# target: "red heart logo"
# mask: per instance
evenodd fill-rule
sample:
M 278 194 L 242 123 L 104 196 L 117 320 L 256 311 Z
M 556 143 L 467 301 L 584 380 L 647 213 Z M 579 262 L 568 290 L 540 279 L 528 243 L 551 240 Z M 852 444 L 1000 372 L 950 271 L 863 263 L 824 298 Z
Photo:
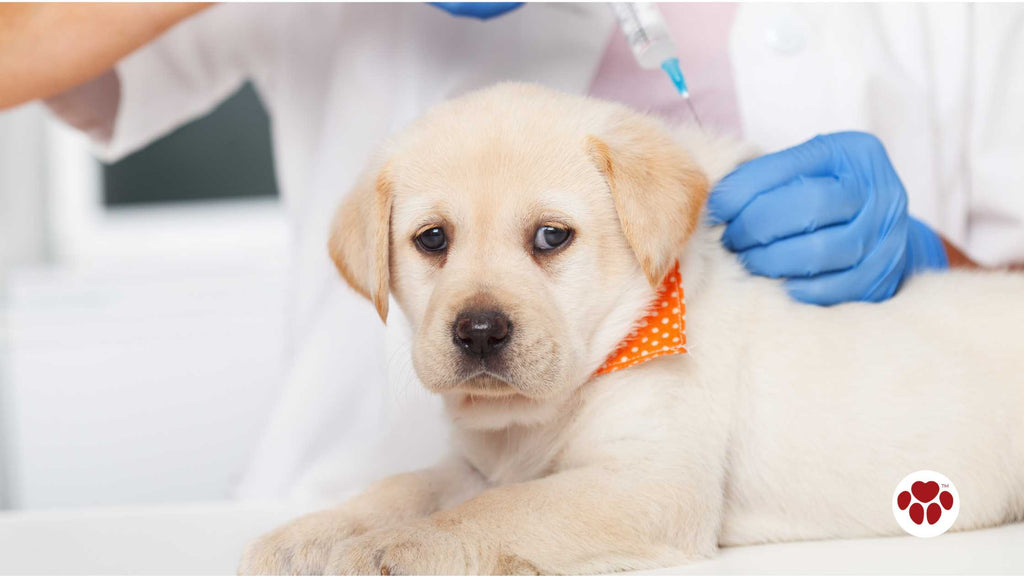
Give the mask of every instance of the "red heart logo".
M 914 496 L 921 502 L 926 503 L 934 499 L 936 495 L 938 495 L 940 488 L 938 483 L 934 481 L 927 482 L 927 483 L 919 481 L 912 483 L 911 490 Z

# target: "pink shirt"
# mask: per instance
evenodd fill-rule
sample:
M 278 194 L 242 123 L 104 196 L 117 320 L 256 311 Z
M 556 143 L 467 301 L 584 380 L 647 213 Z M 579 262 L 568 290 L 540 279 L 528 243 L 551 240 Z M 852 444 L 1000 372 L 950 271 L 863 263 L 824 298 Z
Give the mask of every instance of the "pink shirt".
M 680 63 L 689 87 L 693 104 L 704 126 L 723 133 L 741 136 L 741 126 L 729 53 L 729 37 L 737 6 L 733 4 L 681 3 L 682 4 L 658 4 L 679 50 Z M 617 101 L 671 121 L 692 121 L 692 115 L 663 70 L 644 70 L 636 62 L 620 30 L 616 26 L 589 91 L 591 96 Z

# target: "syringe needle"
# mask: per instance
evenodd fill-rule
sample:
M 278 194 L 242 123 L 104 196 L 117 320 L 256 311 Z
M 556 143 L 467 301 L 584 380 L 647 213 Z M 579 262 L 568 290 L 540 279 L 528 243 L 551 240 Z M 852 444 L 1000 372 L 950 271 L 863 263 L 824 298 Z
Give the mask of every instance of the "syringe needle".
M 685 100 L 690 111 L 697 123 L 700 128 L 703 129 L 703 126 L 699 116 L 696 111 L 688 92 L 683 95 L 684 100 Z
M 666 73 L 680 95 L 685 101 L 698 126 L 703 130 L 703 125 L 690 98 L 688 87 L 680 65 L 679 59 L 676 55 L 677 49 L 668 31 L 668 27 L 656 5 L 651 3 L 612 2 L 611 6 L 634 56 L 641 67 L 651 69 L 660 66 Z
M 691 100 L 689 91 L 686 82 L 679 64 L 678 58 L 672 57 L 662 62 L 662 67 L 666 72 L 672 81 L 678 92 L 685 101 L 690 111 L 700 128 L 703 129 L 702 123 Z

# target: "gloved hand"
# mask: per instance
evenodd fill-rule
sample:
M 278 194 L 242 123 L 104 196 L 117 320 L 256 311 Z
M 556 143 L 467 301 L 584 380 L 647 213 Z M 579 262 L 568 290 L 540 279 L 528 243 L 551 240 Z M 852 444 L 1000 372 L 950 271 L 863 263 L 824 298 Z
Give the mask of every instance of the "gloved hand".
M 752 273 L 775 278 L 786 278 L 785 286 L 792 297 L 803 302 L 828 305 L 851 301 L 882 301 L 894 295 L 904 278 L 918 270 L 948 268 L 948 262 L 943 244 L 935 232 L 907 214 L 907 194 L 880 141 L 872 135 L 853 131 L 819 136 L 801 145 L 746 162 L 716 185 L 709 201 L 709 213 L 714 223 L 727 223 L 722 240 Z
M 455 16 L 470 17 L 485 20 L 502 15 L 521 6 L 524 2 L 431 2 L 430 4 L 447 12 Z

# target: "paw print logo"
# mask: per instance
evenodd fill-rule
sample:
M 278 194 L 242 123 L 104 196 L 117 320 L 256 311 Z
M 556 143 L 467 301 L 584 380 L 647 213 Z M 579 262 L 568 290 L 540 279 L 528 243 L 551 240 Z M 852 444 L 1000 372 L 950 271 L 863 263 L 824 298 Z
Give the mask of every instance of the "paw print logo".
M 959 513 L 960 499 L 955 487 L 947 477 L 934 471 L 922 470 L 908 475 L 897 486 L 893 496 L 893 512 L 898 524 L 909 534 L 924 538 L 937 536 L 947 531 L 954 523 Z

